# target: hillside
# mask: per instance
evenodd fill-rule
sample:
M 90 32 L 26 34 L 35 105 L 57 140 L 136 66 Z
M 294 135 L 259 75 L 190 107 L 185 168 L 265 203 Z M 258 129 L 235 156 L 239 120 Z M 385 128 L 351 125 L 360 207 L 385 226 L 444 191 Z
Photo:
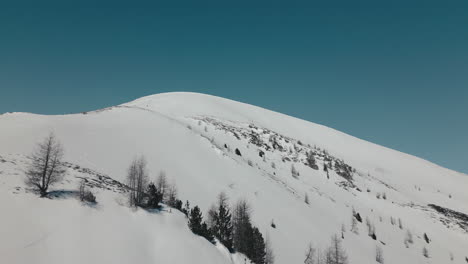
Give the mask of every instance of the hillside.
M 95 263 L 128 263 L 132 260 L 141 263 L 224 263 L 243 262 L 243 256 L 232 256 L 189 232 L 183 215 L 168 208 L 161 213 L 133 212 L 126 205 L 122 188 L 130 162 L 135 156 L 145 155 L 153 179 L 163 170 L 178 187 L 180 198 L 199 205 L 205 214 L 221 191 L 226 192 L 232 202 L 244 197 L 253 206 L 252 219 L 264 235 L 268 234 L 276 256 L 276 263 L 303 263 L 305 250 L 310 242 L 319 247 L 325 247 L 333 234 L 340 234 L 343 224 L 345 229 L 343 242 L 351 263 L 375 263 L 375 249 L 378 244 L 383 250 L 386 263 L 466 263 L 468 243 L 468 185 L 468 175 L 449 170 L 419 158 L 364 141 L 330 128 L 253 106 L 213 96 L 189 93 L 168 93 L 145 97 L 117 106 L 90 112 L 69 115 L 47 116 L 24 113 L 7 113 L 0 116 L 0 211 L 5 222 L 0 227 L 0 263 L 28 263 L 34 260 L 44 263 L 82 262 Z M 50 132 L 54 132 L 65 148 L 65 161 L 71 164 L 64 182 L 52 189 L 59 190 L 57 199 L 38 199 L 23 186 L 24 170 L 34 145 Z M 76 189 L 80 177 L 97 179 L 94 187 L 99 204 L 95 207 L 83 206 L 77 201 L 67 198 L 66 190 Z M 350 231 L 353 209 L 375 226 L 376 240 L 368 236 L 365 220 L 358 224 L 359 234 Z M 414 242 L 406 247 L 404 243 L 407 229 L 414 235 Z M 317 167 L 309 166 L 306 153 L 312 153 Z M 401 219 L 402 227 L 391 224 L 390 218 Z M 428 248 L 429 258 L 422 256 L 423 247 Z M 292 165 L 300 173 L 294 177 L 291 172 Z M 430 244 L 423 240 L 424 232 L 430 239 Z M 307 194 L 310 203 L 303 202 Z M 273 220 L 277 228 L 270 226 Z

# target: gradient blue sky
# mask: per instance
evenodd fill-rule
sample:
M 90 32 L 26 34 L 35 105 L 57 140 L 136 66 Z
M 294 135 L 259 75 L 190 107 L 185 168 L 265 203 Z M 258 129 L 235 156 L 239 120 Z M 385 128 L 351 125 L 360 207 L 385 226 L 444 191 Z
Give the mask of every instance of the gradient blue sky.
M 145 95 L 174 91 L 188 91 L 212 94 L 256 105 L 329 126 L 364 139 L 427 159 L 443 166 L 468 173 L 468 2 L 423 2 L 412 5 L 405 1 L 378 6 L 378 1 L 360 2 L 333 2 L 333 6 L 290 1 L 246 2 L 223 1 L 203 2 L 167 1 L 163 4 L 157 1 L 141 3 L 135 8 L 119 2 L 77 4 L 72 1 L 62 1 L 52 4 L 42 2 L 35 7 L 14 7 L 0 4 L 0 112 L 15 111 L 55 114 L 85 111 L 123 103 Z

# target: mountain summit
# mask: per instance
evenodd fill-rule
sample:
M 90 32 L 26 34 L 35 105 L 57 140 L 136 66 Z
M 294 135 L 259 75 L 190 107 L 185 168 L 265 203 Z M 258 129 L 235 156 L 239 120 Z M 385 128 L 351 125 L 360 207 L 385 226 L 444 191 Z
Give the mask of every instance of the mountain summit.
M 350 263 L 376 263 L 376 252 L 382 252 L 386 263 L 463 263 L 468 255 L 468 176 L 442 167 L 422 159 L 365 141 L 330 128 L 254 106 L 214 96 L 192 93 L 165 93 L 140 98 L 131 102 L 99 110 L 68 115 L 47 116 L 23 113 L 0 114 L 0 204 L 2 223 L 0 227 L 0 262 L 5 263 L 156 263 L 244 263 L 245 255 L 231 253 L 220 243 L 214 245 L 190 232 L 183 214 L 169 207 L 157 213 L 129 209 L 125 197 L 127 168 L 136 156 L 146 157 L 150 180 L 155 180 L 162 170 L 172 184 L 177 185 L 180 199 L 199 206 L 204 217 L 221 192 L 225 192 L 231 205 L 240 198 L 250 203 L 252 221 L 271 244 L 277 263 L 303 263 L 309 243 L 321 249 L 329 244 L 331 235 L 339 235 Z M 66 169 L 64 180 L 51 188 L 56 196 L 40 199 L 23 184 L 33 147 L 51 132 L 63 144 Z M 83 178 L 95 193 L 98 203 L 93 206 L 84 206 L 72 196 Z

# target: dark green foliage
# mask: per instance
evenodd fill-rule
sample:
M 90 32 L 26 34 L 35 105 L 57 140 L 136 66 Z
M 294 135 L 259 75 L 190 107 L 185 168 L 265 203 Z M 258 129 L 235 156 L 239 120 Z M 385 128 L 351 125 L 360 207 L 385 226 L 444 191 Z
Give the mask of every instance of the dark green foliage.
M 265 242 L 262 235 L 258 229 L 259 228 L 253 227 L 252 232 L 252 249 L 251 256 L 249 256 L 252 261 L 257 264 L 263 264 L 265 261 L 265 253 L 266 255 L 265 248 Z
M 200 235 L 202 234 L 202 214 L 198 206 L 196 206 L 192 209 L 191 210 L 189 216 L 189 226 L 193 233 Z
M 183 212 L 183 211 L 182 207 L 183 203 L 181 200 L 177 200 L 175 204 L 175 208 L 182 212 Z
M 147 200 L 146 207 L 152 209 L 157 208 L 159 207 L 159 203 L 161 202 L 163 197 L 162 196 L 161 192 L 156 188 L 155 184 L 151 182 L 148 186 L 147 189 Z
M 189 219 L 189 226 L 193 233 L 201 236 L 205 238 L 209 241 L 213 243 L 214 241 L 213 235 L 211 231 L 203 220 L 202 214 L 199 207 L 195 206 L 190 212 Z
M 265 243 L 263 237 L 257 227 L 252 226 L 250 219 L 250 208 L 246 201 L 242 200 L 236 204 L 234 209 L 233 216 L 233 227 L 234 232 L 233 237 L 233 245 L 235 250 L 244 254 L 251 259 L 254 263 L 259 264 L 264 264 L 266 251 L 265 250 Z
M 231 215 L 229 207 L 227 204 L 227 199 L 224 194 L 220 194 L 218 207 L 216 211 L 213 215 L 213 222 L 212 230 L 215 237 L 219 239 L 222 244 L 231 251 L 233 250 L 233 243 L 232 239 L 233 227 L 231 221 Z

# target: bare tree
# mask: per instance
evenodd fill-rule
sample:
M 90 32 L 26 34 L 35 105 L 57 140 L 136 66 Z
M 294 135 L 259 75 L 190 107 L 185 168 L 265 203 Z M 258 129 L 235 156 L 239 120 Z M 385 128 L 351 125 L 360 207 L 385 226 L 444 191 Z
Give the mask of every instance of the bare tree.
M 381 247 L 380 246 L 376 246 L 376 261 L 381 264 L 385 263 L 384 262 L 383 251 Z
M 175 184 L 176 183 L 173 183 L 169 185 L 167 189 L 167 201 L 166 201 L 169 206 L 174 207 L 175 207 L 178 199 L 177 196 L 177 188 Z
M 233 246 L 237 251 L 242 252 L 246 252 L 250 249 L 246 242 L 250 239 L 247 237 L 251 226 L 250 220 L 251 216 L 251 208 L 249 204 L 245 199 L 241 199 L 234 205 L 232 214 L 233 236 Z
M 316 259 L 315 254 L 316 256 L 316 250 L 313 246 L 311 242 L 308 246 L 307 251 L 306 249 L 304 264 L 316 264 Z
M 406 247 L 409 247 L 409 244 L 413 244 L 414 240 L 413 242 L 413 236 L 409 229 L 408 229 L 406 233 L 405 240 L 404 238 L 404 243 Z
M 142 156 L 133 160 L 128 170 L 127 179 L 127 183 L 130 189 L 129 194 L 129 201 L 131 206 L 143 206 L 143 200 L 145 196 L 145 188 L 148 182 L 148 174 L 146 166 L 146 159 Z
M 359 234 L 358 224 L 356 219 L 353 215 L 352 217 L 351 230 L 354 234 Z
M 85 181 L 83 178 L 80 182 L 79 189 L 79 197 L 81 201 L 84 201 L 85 191 Z
M 160 193 L 161 193 L 163 198 L 163 202 L 166 202 L 168 199 L 168 192 L 169 186 L 165 171 L 161 171 L 156 182 L 156 187 Z
M 41 197 L 45 197 L 50 186 L 62 180 L 65 172 L 64 166 L 62 164 L 61 160 L 63 156 L 63 148 L 52 132 L 44 139 L 44 141 L 38 144 L 36 149 L 31 156 L 32 161 L 26 173 L 26 178 L 25 183 L 39 192 Z
M 332 236 L 331 243 L 329 250 L 331 256 L 332 264 L 348 264 L 348 258 L 346 253 L 342 246 L 342 242 L 338 235 L 336 235 L 336 234 Z

